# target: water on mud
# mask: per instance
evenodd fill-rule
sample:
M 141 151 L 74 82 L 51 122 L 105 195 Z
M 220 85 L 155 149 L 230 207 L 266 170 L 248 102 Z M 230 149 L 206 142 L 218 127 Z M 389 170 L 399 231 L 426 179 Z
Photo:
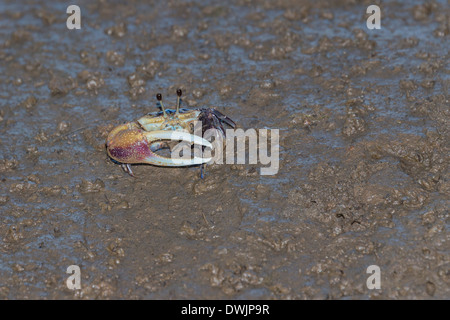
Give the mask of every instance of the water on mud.
M 450 298 L 449 196 L 449 9 L 447 1 L 383 1 L 380 30 L 366 29 L 366 9 L 373 1 L 228 1 L 151 1 L 145 4 L 137 1 L 81 1 L 81 30 L 66 29 L 66 3 L 1 0 L 0 13 L 0 298 L 48 298 L 247 299 Z M 242 129 L 280 129 L 280 168 L 276 175 L 260 175 L 261 165 L 209 165 L 204 179 L 199 179 L 199 168 L 165 168 L 142 165 L 133 165 L 134 179 L 106 156 L 105 137 L 114 126 L 157 110 L 155 93 L 162 92 L 168 105 L 175 102 L 177 87 L 184 89 L 184 106 L 191 108 L 213 106 L 236 121 Z M 81 290 L 68 290 L 66 269 L 71 265 L 81 266 Z M 366 285 L 368 266 L 377 264 L 381 271 L 381 290 L 369 290 Z

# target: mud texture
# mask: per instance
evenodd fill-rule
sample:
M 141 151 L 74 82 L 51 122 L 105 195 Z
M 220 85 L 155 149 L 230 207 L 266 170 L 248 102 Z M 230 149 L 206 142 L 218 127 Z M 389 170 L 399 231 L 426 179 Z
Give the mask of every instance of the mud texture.
M 81 30 L 66 29 L 66 2 L 0 0 L 0 299 L 335 299 L 450 299 L 449 166 L 449 6 L 447 1 L 286 1 L 77 1 L 81 9 Z M 175 100 L 177 87 L 184 89 L 184 107 L 213 106 L 236 121 L 241 129 L 280 129 L 280 170 L 275 176 L 260 176 L 261 165 L 210 165 L 203 180 L 199 178 L 199 168 L 162 168 L 145 165 L 133 165 L 134 179 L 106 156 L 105 137 L 114 126 L 157 110 L 155 94 L 162 91 L 167 103 Z M 381 30 L 366 29 L 367 6 L 378 3 L 381 8 Z M 81 267 L 81 289 L 73 291 L 66 287 L 67 269 L 71 264 Z M 366 285 L 368 266 L 377 264 L 381 271 L 381 289 L 369 290 Z

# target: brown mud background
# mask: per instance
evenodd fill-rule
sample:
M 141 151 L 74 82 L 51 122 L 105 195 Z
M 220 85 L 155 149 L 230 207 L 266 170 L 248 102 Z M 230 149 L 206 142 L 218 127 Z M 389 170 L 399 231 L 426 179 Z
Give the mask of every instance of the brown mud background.
M 285 299 L 450 298 L 449 193 L 449 6 L 447 1 L 247 1 L 80 1 L 82 30 L 67 30 L 66 25 L 68 2 L 0 1 L 0 299 L 20 298 Z M 245 129 L 280 129 L 280 170 L 275 176 L 260 176 L 259 169 L 265 165 L 209 165 L 204 180 L 199 179 L 199 168 L 162 168 L 145 165 L 132 166 L 137 178 L 130 177 L 105 155 L 105 136 L 114 126 L 157 110 L 155 94 L 161 91 L 167 104 L 174 103 L 178 86 L 184 90 L 184 107 L 215 106 Z M 366 29 L 366 8 L 373 3 L 381 6 L 381 30 Z M 71 291 L 65 285 L 68 265 L 81 266 L 81 290 Z M 366 267 L 377 264 L 381 270 L 381 290 L 368 290 Z

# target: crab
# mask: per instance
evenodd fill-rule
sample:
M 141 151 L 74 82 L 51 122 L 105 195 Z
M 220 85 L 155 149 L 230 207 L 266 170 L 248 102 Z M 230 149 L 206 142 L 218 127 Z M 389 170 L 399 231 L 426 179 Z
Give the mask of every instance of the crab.
M 157 166 L 174 167 L 201 165 L 201 175 L 203 179 L 203 169 L 205 164 L 212 160 L 208 157 L 179 158 L 171 157 L 166 157 L 157 153 L 158 150 L 169 148 L 171 142 L 180 141 L 201 146 L 202 149 L 209 148 L 213 149 L 212 143 L 202 137 L 205 132 L 210 129 L 215 129 L 214 135 L 219 138 L 224 138 L 226 132 L 223 125 L 226 124 L 232 128 L 236 126 L 235 121 L 213 108 L 190 109 L 180 108 L 182 91 L 178 88 L 176 109 L 166 109 L 163 104 L 161 93 L 156 95 L 161 111 L 150 113 L 134 121 L 117 126 L 109 133 L 106 142 L 106 149 L 109 157 L 121 165 L 125 172 L 134 177 L 130 164 L 149 164 Z M 196 121 L 201 122 L 201 136 L 194 135 L 194 126 Z

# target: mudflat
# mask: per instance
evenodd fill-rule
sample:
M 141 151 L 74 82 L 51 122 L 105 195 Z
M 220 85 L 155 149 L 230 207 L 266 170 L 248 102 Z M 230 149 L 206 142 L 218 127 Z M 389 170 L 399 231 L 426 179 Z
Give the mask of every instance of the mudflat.
M 450 299 L 449 184 L 449 9 L 447 1 L 393 1 L 381 3 L 381 29 L 368 29 L 366 8 L 373 3 L 349 1 L 151 1 L 77 1 L 81 9 L 81 30 L 66 28 L 66 4 L 37 1 L 1 1 L 0 9 L 0 299 Z M 273 175 L 260 175 L 261 164 L 217 164 L 208 166 L 203 179 L 199 176 L 199 167 L 170 168 L 133 164 L 133 178 L 107 157 L 104 139 L 115 126 L 158 110 L 154 94 L 161 92 L 168 106 L 175 105 L 177 88 L 183 89 L 183 108 L 214 107 L 231 118 L 243 129 L 279 129 L 279 171 Z M 72 290 L 66 286 L 68 266 L 80 266 L 82 289 Z M 369 265 L 380 267 L 380 289 L 367 287 Z

